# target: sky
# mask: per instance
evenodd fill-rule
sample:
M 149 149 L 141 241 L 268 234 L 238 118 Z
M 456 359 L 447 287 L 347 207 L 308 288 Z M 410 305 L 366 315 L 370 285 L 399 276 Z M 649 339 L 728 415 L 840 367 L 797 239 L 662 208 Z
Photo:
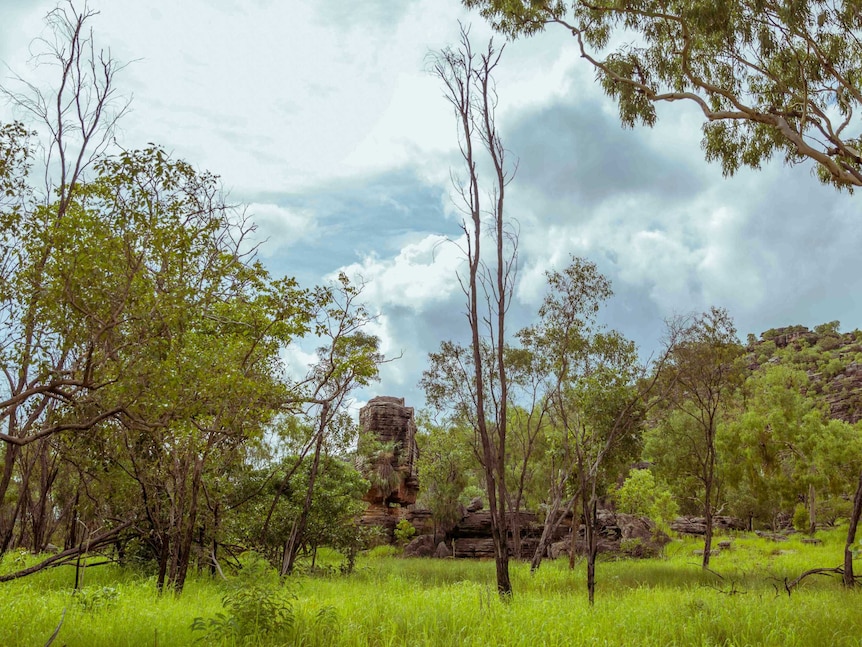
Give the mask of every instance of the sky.
M 185 0 L 181 3 L 90 0 L 89 7 L 100 12 L 91 22 L 96 43 L 127 64 L 116 85 L 132 102 L 116 136 L 126 149 L 159 143 L 176 156 L 219 175 L 232 200 L 245 204 L 256 225 L 261 259 L 275 276 L 292 275 L 308 286 L 332 280 L 341 270 L 365 282 L 364 302 L 378 316 L 370 326 L 393 361 L 383 366 L 380 383 L 356 393 L 358 407 L 375 395 L 403 396 L 409 406 L 425 406 L 418 383 L 429 356 L 443 340 L 468 340 L 464 297 L 458 285 L 460 217 L 452 198 L 451 170 L 459 171 L 456 124 L 439 82 L 429 71 L 429 55 L 458 40 L 459 20 L 470 26 L 474 46 L 481 49 L 493 34 L 481 17 L 464 9 L 457 0 Z M 839 320 L 844 331 L 862 327 L 862 199 L 819 184 L 809 163 L 787 168 L 780 160 L 724 179 L 719 165 L 704 162 L 700 113 L 685 103 L 661 106 L 655 128 L 622 129 L 615 104 L 604 96 L 571 36 L 560 29 L 506 43 L 498 78 L 498 124 L 504 144 L 519 167 L 507 195 L 507 209 L 519 226 L 519 271 L 511 330 L 532 322 L 545 292 L 545 271 L 565 268 L 572 256 L 589 258 L 612 282 L 615 293 L 602 312 L 602 320 L 638 343 L 644 358 L 660 347 L 665 318 L 717 306 L 728 309 L 742 338 L 774 327 Z M 55 2 L 0 0 L 0 82 L 10 85 L 12 74 L 50 84 L 50 72 L 33 67 L 34 38 L 45 33 L 44 18 Z M 302 373 L 312 347 L 298 345 L 285 352 L 290 370 Z M 10 106 L 0 103 L 0 122 L 16 117 Z

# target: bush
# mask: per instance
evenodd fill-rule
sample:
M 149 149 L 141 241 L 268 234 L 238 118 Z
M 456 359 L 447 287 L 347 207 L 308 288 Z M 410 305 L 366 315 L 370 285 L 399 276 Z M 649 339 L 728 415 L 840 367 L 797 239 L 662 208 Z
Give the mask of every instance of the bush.
M 636 537 L 634 538 L 626 538 L 621 540 L 620 547 L 621 552 L 632 557 L 642 557 L 644 554 L 644 545 L 641 538 Z
M 399 545 L 406 545 L 413 537 L 417 532 L 415 527 L 410 522 L 403 518 L 396 526 L 394 531 L 395 539 Z
M 616 492 L 614 496 L 620 512 L 641 516 L 645 516 L 657 521 L 663 522 L 672 520 L 678 513 L 678 507 L 669 490 L 657 484 L 650 470 L 644 469 L 636 469 L 631 471 L 624 483 Z
M 798 503 L 794 510 L 792 524 L 797 531 L 804 532 L 808 531 L 809 527 L 809 515 L 806 506 L 802 503 Z
M 196 641 L 206 644 L 230 641 L 242 643 L 250 639 L 265 636 L 269 639 L 286 637 L 294 622 L 292 597 L 280 583 L 277 571 L 258 554 L 250 551 L 240 556 L 241 570 L 227 583 L 231 590 L 221 599 L 225 610 L 210 618 L 196 617 L 191 626 L 192 630 L 201 634 Z
M 74 592 L 74 600 L 85 612 L 92 612 L 111 607 L 116 603 L 119 597 L 119 592 L 116 587 L 106 586 L 80 589 Z

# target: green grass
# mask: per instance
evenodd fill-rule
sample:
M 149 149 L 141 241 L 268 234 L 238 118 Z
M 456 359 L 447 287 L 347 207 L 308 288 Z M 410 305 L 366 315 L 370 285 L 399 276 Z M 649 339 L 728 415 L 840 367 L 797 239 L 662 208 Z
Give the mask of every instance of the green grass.
M 290 579 L 294 614 L 292 627 L 276 634 L 251 636 L 248 640 L 202 640 L 196 644 L 263 645 L 580 645 L 862 645 L 862 594 L 843 590 L 837 578 L 809 577 L 789 596 L 783 582 L 812 567 L 838 565 L 843 545 L 840 531 L 819 534 L 823 545 L 804 545 L 797 537 L 778 544 L 743 534 L 734 539 L 733 548 L 713 558 L 713 573 L 703 572 L 693 551 L 700 546 L 695 540 L 673 541 L 661 559 L 599 561 L 596 605 L 591 609 L 586 600 L 584 563 L 570 571 L 564 561 L 546 562 L 534 577 L 524 563 L 512 563 L 513 600 L 502 603 L 494 593 L 494 563 L 462 560 L 411 560 L 388 557 L 361 558 L 353 576 L 299 577 Z M 60 568 L 26 579 L 0 585 L 0 645 L 44 645 L 66 608 L 65 620 L 55 644 L 72 647 L 190 645 L 203 635 L 190 629 L 195 617 L 212 618 L 224 610 L 221 600 L 232 587 L 204 576 L 191 578 L 182 597 L 156 596 L 153 579 L 107 565 L 86 570 L 87 607 L 71 594 L 74 568 Z M 1 570 L 13 570 L 8 562 L 1 563 Z

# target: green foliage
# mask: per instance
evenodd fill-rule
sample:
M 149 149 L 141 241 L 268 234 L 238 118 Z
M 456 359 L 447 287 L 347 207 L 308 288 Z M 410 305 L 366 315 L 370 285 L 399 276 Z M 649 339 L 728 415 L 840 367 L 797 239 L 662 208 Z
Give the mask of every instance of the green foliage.
M 794 529 L 800 532 L 806 532 L 809 528 L 809 515 L 808 510 L 803 503 L 798 503 L 795 507 L 793 513 L 792 522 Z
M 419 499 L 423 505 L 431 510 L 435 521 L 443 527 L 450 525 L 460 518 L 462 500 L 467 496 L 476 496 L 477 487 L 470 488 L 470 494 L 465 495 L 471 479 L 476 482 L 479 469 L 471 448 L 473 431 L 457 425 L 446 427 L 434 424 L 425 417 L 420 416 L 416 439 L 419 450 L 417 469 L 420 488 Z M 478 495 L 483 495 L 480 489 Z
M 631 557 L 642 557 L 644 549 L 643 541 L 639 538 L 635 537 L 636 538 L 625 538 L 620 541 L 620 549 L 622 553 Z
M 821 336 L 831 336 L 836 337 L 839 335 L 840 327 L 840 322 L 836 320 L 831 322 L 814 326 L 814 333 Z
M 241 568 L 229 583 L 230 591 L 222 597 L 223 610 L 208 618 L 196 617 L 192 624 L 192 630 L 200 633 L 198 641 L 209 645 L 215 642 L 234 641 L 242 644 L 251 639 L 266 638 L 271 641 L 283 636 L 292 628 L 294 620 L 293 601 L 294 597 L 286 591 L 279 580 L 278 574 L 263 557 L 253 552 L 246 552 L 240 558 Z
M 621 487 L 614 494 L 620 512 L 641 516 L 646 516 L 658 522 L 668 523 L 678 516 L 679 509 L 671 493 L 668 489 L 657 484 L 651 471 L 646 469 L 633 469 Z
M 516 646 L 607 643 L 650 646 L 708 644 L 804 646 L 822 644 L 824 634 L 832 644 L 855 644 L 862 633 L 862 618 L 835 577 L 808 577 L 789 597 L 782 591 L 783 578 L 791 580 L 807 569 L 834 563 L 835 551 L 842 547 L 846 527 L 818 534 L 824 545 L 808 546 L 796 535 L 779 545 L 747 534 L 735 537 L 733 550 L 716 557 L 713 568 L 723 579 L 692 565 L 691 551 L 699 544 L 692 538 L 669 543 L 661 559 L 602 561 L 598 585 L 600 593 L 592 609 L 580 592 L 586 575 L 583 563 L 569 571 L 567 560 L 550 561 L 532 576 L 526 563 L 513 563 L 512 575 L 518 595 L 510 605 L 497 600 L 493 592 L 494 564 L 477 560 L 360 559 L 356 573 L 351 577 L 303 578 L 294 598 L 288 598 L 293 614 L 293 626 L 255 635 L 210 640 L 213 647 L 234 647 L 238 645 L 306 645 L 310 647 L 413 644 L 449 646 L 454 643 Z M 73 647 L 152 647 L 156 644 L 182 647 L 203 643 L 204 630 L 191 630 L 194 617 L 209 619 L 231 613 L 221 602 L 232 585 L 207 577 L 190 576 L 184 596 L 156 595 L 152 582 L 106 565 L 90 572 L 92 586 L 117 586 L 123 593 L 109 612 L 84 612 L 68 602 L 74 574 L 70 569 L 56 569 L 29 580 L 4 583 L 4 612 L 0 618 L 0 644 L 16 647 L 44 644 L 67 606 L 68 611 L 56 642 Z M 776 580 L 782 595 L 775 593 Z
M 247 640 L 265 637 L 270 641 L 284 636 L 292 627 L 294 620 L 291 598 L 283 590 L 257 585 L 253 585 L 234 590 L 223 598 L 223 604 L 225 611 L 207 619 L 196 617 L 192 624 L 192 630 L 201 633 L 197 641 L 208 644 L 230 640 L 239 641 L 244 645 Z
M 476 7 L 499 29 L 510 35 L 531 34 L 557 24 L 574 37 L 573 46 L 594 67 L 603 90 L 617 102 L 622 125 L 632 127 L 638 123 L 651 126 L 657 121 L 656 103 L 689 100 L 704 114 L 702 145 L 707 159 L 719 161 L 725 174 L 733 174 L 742 166 L 757 168 L 776 154 L 790 163 L 813 159 L 821 180 L 843 188 L 862 185 L 862 162 L 858 132 L 844 130 L 862 105 L 862 50 L 856 36 L 860 27 L 856 0 L 783 2 L 740 0 L 669 3 L 662 0 L 577 2 L 518 0 L 463 0 L 468 7 Z M 617 49 L 606 50 L 612 42 Z
M 395 540 L 401 545 L 407 545 L 417 532 L 415 527 L 406 519 L 401 519 L 396 525 L 394 532 Z
M 249 471 L 244 476 L 242 487 L 235 494 L 239 500 L 247 500 L 240 515 L 232 517 L 227 531 L 235 541 L 249 545 L 258 545 L 272 552 L 279 552 L 303 508 L 312 463 L 307 459 L 293 473 L 277 502 L 270 522 L 264 535 L 264 523 L 276 493 L 282 485 L 285 473 L 294 468 L 297 456 L 285 458 L 277 476 L 272 478 L 268 470 Z M 299 539 L 306 547 L 330 546 L 348 553 L 362 548 L 361 542 L 372 539 L 357 527 L 356 520 L 366 508 L 362 498 L 368 490 L 368 483 L 348 462 L 324 455 L 321 460 L 305 534 Z
M 362 433 L 359 437 L 356 454 L 358 466 L 362 474 L 379 492 L 384 499 L 397 489 L 401 479 L 400 464 L 403 460 L 402 452 L 395 441 L 384 442 L 378 439 L 374 433 Z
M 113 586 L 102 586 L 100 587 L 91 587 L 80 589 L 75 591 L 74 598 L 76 604 L 86 612 L 92 612 L 109 608 L 116 604 L 120 596 L 119 589 Z

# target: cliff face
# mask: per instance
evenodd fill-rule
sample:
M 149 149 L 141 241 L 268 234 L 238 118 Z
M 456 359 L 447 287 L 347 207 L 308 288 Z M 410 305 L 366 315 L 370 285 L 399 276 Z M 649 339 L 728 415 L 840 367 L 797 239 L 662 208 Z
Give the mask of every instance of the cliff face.
M 750 370 L 757 370 L 762 366 L 781 363 L 805 370 L 810 380 L 808 394 L 825 403 L 832 418 L 842 420 L 852 424 L 862 420 L 862 330 L 843 333 L 837 332 L 838 322 L 817 326 L 813 332 L 804 326 L 791 326 L 770 330 L 761 334 L 759 340 L 749 335 L 748 348 Z

